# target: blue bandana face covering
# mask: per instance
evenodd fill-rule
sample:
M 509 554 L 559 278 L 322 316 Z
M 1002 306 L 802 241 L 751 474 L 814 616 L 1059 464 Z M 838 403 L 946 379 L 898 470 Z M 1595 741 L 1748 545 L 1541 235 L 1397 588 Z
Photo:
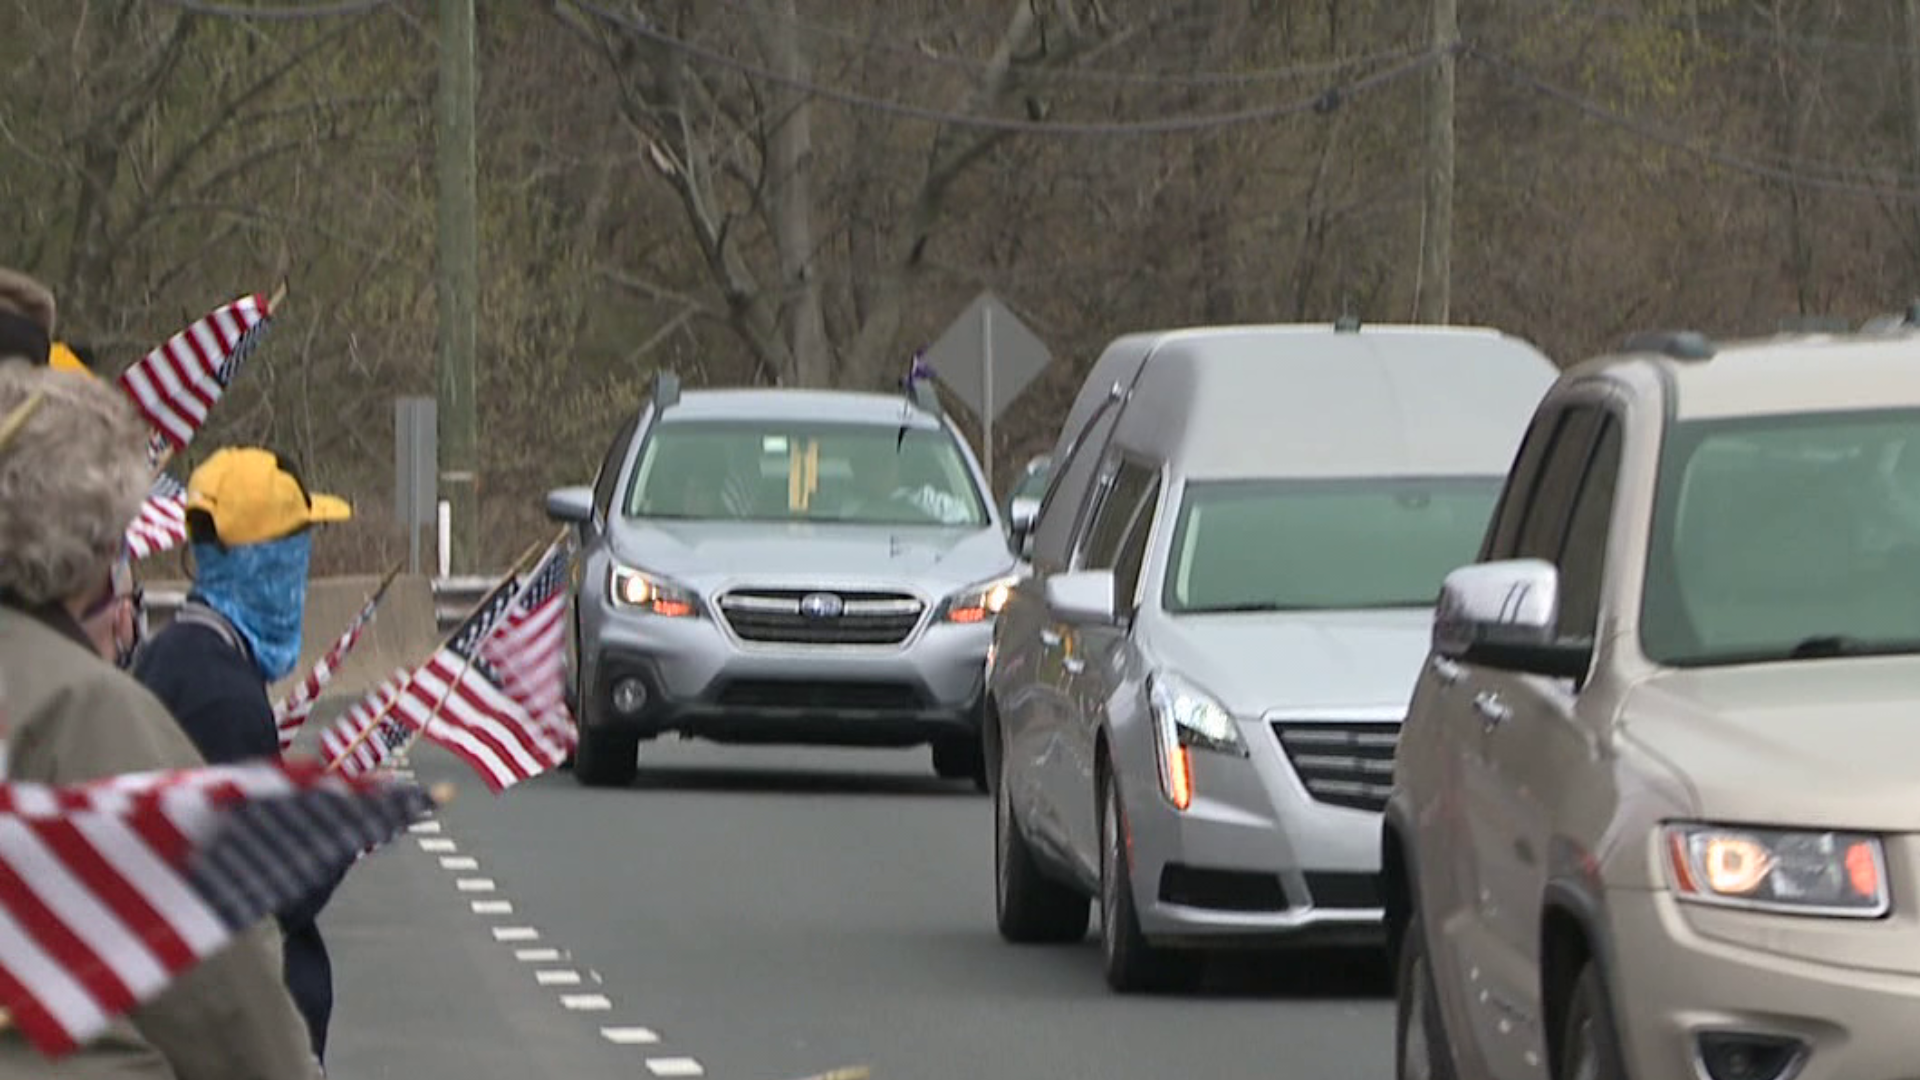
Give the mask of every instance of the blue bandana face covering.
M 196 571 L 193 595 L 230 621 L 251 648 L 258 670 L 269 683 L 288 676 L 298 662 L 302 641 L 302 630 L 312 535 L 303 533 L 275 541 L 224 549 L 208 542 L 191 545 Z

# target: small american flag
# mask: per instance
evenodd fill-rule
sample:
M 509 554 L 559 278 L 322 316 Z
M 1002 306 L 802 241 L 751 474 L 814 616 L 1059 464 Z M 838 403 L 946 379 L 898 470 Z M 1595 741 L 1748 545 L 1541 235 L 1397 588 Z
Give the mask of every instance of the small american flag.
M 47 1057 L 61 1057 L 97 1036 L 111 1020 L 150 999 L 181 973 L 227 946 L 234 936 L 330 879 L 367 849 L 384 843 L 433 808 L 427 792 L 409 782 L 328 774 L 319 762 L 252 763 L 118 776 L 74 786 L 0 782 L 0 1003 L 34 1046 Z
M 182 330 L 127 369 L 117 381 L 151 425 L 154 434 L 149 449 L 153 460 L 189 444 L 271 322 L 267 299 L 257 294 L 242 297 L 219 307 Z
M 309 717 L 321 694 L 355 645 L 366 627 L 373 620 L 377 607 L 394 577 L 390 574 L 369 598 L 339 638 L 316 662 L 305 678 L 275 708 L 275 721 L 281 753 L 285 753 L 292 745 L 300 729 Z
M 184 484 L 169 474 L 159 473 L 146 499 L 127 531 L 125 539 L 126 546 L 133 559 L 145 559 L 172 549 L 185 541 L 187 533 L 185 521 L 187 492 Z
M 564 626 L 559 614 L 564 608 L 569 552 L 563 541 L 552 546 L 522 586 L 509 577 L 453 640 L 417 669 L 397 707 L 424 736 L 466 761 L 495 793 L 563 763 L 572 750 L 576 735 L 558 695 Z
M 393 708 L 412 675 L 407 669 L 399 668 L 320 735 L 320 746 L 331 767 L 349 776 L 361 776 L 377 770 L 399 749 L 410 742 L 415 732 Z

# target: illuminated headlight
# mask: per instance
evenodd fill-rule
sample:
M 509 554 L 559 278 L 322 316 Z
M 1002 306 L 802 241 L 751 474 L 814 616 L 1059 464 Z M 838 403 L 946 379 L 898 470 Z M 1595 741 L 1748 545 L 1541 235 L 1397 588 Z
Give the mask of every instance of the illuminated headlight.
M 697 597 L 689 590 L 660 578 L 630 568 L 615 566 L 612 571 L 609 580 L 610 597 L 616 605 L 664 617 L 688 617 L 696 615 L 699 609 Z
M 1177 675 L 1161 674 L 1153 676 L 1148 683 L 1149 703 L 1154 724 L 1163 793 L 1175 807 L 1184 811 L 1192 804 L 1193 782 L 1190 749 L 1196 748 L 1243 757 L 1248 753 L 1232 715 L 1212 697 Z
M 941 606 L 939 615 L 940 621 L 964 624 L 973 624 L 989 621 L 1002 611 L 1019 577 L 1007 576 L 976 584 L 947 598 Z
M 1880 839 L 1864 834 L 1823 831 L 1789 831 L 1700 824 L 1678 824 L 1665 827 L 1666 861 L 1675 892 L 1684 901 L 1794 914 L 1874 919 L 1889 910 L 1884 853 Z

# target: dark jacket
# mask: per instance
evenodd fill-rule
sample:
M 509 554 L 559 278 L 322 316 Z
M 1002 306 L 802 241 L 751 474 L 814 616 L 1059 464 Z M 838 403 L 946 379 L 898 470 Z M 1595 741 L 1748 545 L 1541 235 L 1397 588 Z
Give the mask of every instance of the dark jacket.
M 265 683 L 246 644 L 216 612 L 190 599 L 174 622 L 144 645 L 133 667 L 134 676 L 160 699 L 209 763 L 221 764 L 280 756 L 275 722 Z M 342 878 L 338 878 L 278 915 L 284 938 L 285 982 L 306 1020 L 315 1056 L 323 1060 L 333 1002 L 330 958 L 316 920 Z
M 0 1030 L 0 1080 L 48 1076 L 168 1080 L 280 1080 L 317 1075 L 299 1013 L 283 983 L 279 934 L 264 918 L 221 952 L 181 974 L 166 990 L 110 1027 L 103 1036 L 55 1068 L 30 1047 L 15 1029 Z M 28 612 L 0 596 L 0 691 L 4 691 L 8 777 L 22 781 L 70 783 L 122 773 L 203 765 L 202 757 L 153 695 L 97 655 L 72 617 L 55 608 Z

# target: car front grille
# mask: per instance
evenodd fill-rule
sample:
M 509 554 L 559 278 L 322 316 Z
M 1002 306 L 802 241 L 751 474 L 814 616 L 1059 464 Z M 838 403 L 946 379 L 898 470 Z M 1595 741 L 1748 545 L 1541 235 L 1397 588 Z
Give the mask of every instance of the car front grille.
M 748 642 L 817 645 L 895 645 L 907 640 L 919 623 L 926 605 L 918 598 L 904 593 L 789 589 L 745 589 L 730 591 L 719 598 L 719 609 L 735 635 Z M 813 596 L 833 597 L 839 606 L 836 614 L 809 614 L 802 602 Z
M 1400 722 L 1324 722 L 1276 721 L 1271 725 L 1283 750 L 1312 797 L 1320 802 L 1378 812 L 1384 809 L 1391 789 L 1394 757 L 1400 728 Z
M 924 707 L 925 702 L 919 691 L 911 684 L 888 682 L 761 680 L 732 680 L 717 690 L 714 699 L 716 705 L 743 708 L 807 711 L 852 711 L 911 712 Z

